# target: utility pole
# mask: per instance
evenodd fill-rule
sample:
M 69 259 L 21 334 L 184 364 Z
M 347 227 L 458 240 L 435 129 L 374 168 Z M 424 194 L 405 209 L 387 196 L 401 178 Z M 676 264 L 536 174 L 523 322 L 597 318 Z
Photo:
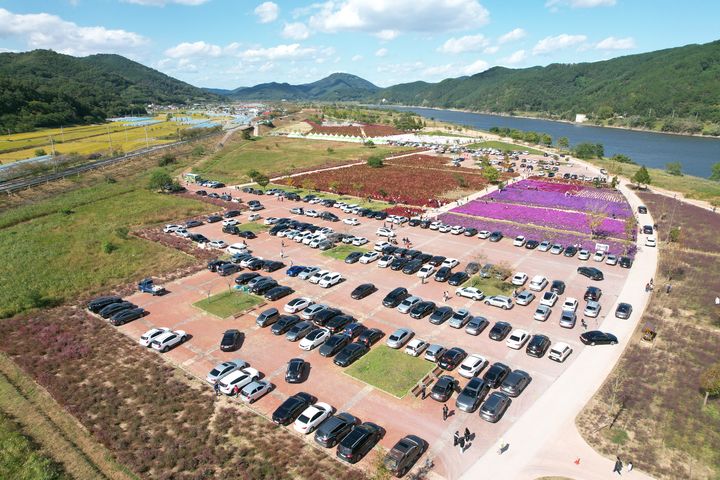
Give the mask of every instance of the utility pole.
M 149 148 L 149 144 L 148 133 L 147 124 L 144 129 L 145 130 L 146 148 L 150 149 Z
M 49 137 L 51 144 L 52 154 L 53 158 L 55 156 L 55 152 L 54 143 L 52 136 Z
M 62 124 L 61 126 L 61 135 L 62 141 L 64 144 L 65 139 L 64 141 L 64 132 Z
M 112 153 L 112 142 L 110 133 L 109 124 L 105 127 L 107 127 L 107 132 L 109 143 L 109 148 Z

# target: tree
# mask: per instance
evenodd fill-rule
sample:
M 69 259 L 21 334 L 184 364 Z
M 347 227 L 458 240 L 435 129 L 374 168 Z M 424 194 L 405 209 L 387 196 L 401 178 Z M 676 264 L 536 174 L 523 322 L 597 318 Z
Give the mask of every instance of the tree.
M 384 166 L 383 159 L 382 157 L 377 155 L 372 155 L 374 156 L 370 156 L 367 160 L 367 165 L 372 168 L 380 168 Z
M 35 150 L 34 154 L 38 157 L 47 155 L 46 151 L 42 148 L 39 148 Z
M 171 153 L 165 153 L 158 161 L 158 166 L 163 167 L 172 164 L 176 163 L 176 159 L 177 160 L 175 155 Z
M 247 170 L 246 174 L 251 180 L 255 181 L 255 178 L 262 173 L 255 169 L 252 169 L 248 171 Z
M 490 165 L 488 165 L 483 168 L 482 173 L 483 177 L 490 183 L 497 183 L 500 177 L 500 173 L 498 169 Z
M 601 158 L 604 154 L 604 148 L 602 144 L 595 144 L 584 142 L 586 143 L 581 143 L 575 146 L 573 150 L 574 155 L 580 159 L 584 159 Z
M 631 158 L 626 155 L 622 154 L 616 154 L 611 157 L 612 161 L 620 163 L 633 164 L 635 163 Z
M 243 130 L 242 131 L 242 136 L 243 140 L 251 140 L 252 138 L 252 133 L 251 129 L 247 128 Z
M 719 162 L 712 165 L 711 170 L 710 180 L 719 181 L 720 181 L 720 162 Z
M 682 166 L 680 162 L 671 162 L 666 164 L 666 170 L 668 174 L 675 176 L 682 176 Z
M 255 182 L 262 187 L 264 187 L 268 185 L 270 181 L 269 177 L 266 175 L 262 174 L 258 174 L 254 179 Z
M 631 179 L 637 184 L 638 188 L 642 185 L 651 185 L 651 178 L 647 169 L 643 164 L 636 172 Z
M 177 191 L 180 187 L 177 181 L 172 178 L 167 171 L 161 169 L 157 169 L 151 173 L 148 185 L 148 189 L 156 191 Z
M 611 180 L 611 188 L 615 189 L 619 183 L 619 180 L 617 176 L 613 176 L 613 177 Z
M 564 149 L 567 149 L 569 146 L 569 140 L 568 138 L 563 136 L 563 137 L 558 138 L 557 143 L 558 146 Z
M 700 387 L 705 392 L 704 405 L 705 406 L 709 397 L 712 396 L 716 396 L 720 395 L 720 361 L 707 368 L 700 376 Z

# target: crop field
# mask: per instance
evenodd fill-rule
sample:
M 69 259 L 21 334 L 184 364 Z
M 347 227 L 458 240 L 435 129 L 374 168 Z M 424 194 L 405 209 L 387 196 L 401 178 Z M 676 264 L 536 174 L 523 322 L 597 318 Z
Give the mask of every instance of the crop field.
M 372 149 L 356 143 L 351 143 L 297 139 L 278 136 L 267 136 L 260 139 L 231 143 L 222 150 L 194 168 L 193 172 L 201 174 L 205 177 L 231 184 L 246 182 L 250 180 L 246 174 L 250 169 L 255 169 L 264 174 L 273 177 L 310 169 L 332 166 L 364 160 L 373 155 L 383 155 L 404 150 L 399 147 L 378 146 Z

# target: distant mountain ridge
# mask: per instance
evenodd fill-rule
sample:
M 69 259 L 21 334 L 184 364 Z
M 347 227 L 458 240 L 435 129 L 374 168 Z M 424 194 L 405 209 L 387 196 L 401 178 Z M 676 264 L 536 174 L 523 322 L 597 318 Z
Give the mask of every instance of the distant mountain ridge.
M 294 85 L 274 82 L 261 84 L 250 87 L 241 87 L 221 94 L 234 100 L 276 101 L 285 100 L 345 101 L 362 100 L 381 89 L 368 81 L 357 76 L 345 73 L 334 73 L 326 77 L 311 83 L 299 85 Z M 211 92 L 220 93 L 219 89 L 205 89 Z

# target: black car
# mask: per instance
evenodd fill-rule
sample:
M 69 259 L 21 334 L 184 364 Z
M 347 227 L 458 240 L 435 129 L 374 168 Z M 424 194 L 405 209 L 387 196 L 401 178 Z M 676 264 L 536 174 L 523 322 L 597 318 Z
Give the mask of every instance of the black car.
M 409 259 L 403 257 L 399 257 L 394 260 L 390 266 L 391 270 L 398 271 L 404 269 L 405 266 L 409 263 Z
M 598 301 L 602 295 L 602 291 L 600 288 L 591 286 L 586 289 L 586 291 L 584 295 L 584 300 L 589 301 L 587 300 Z
M 564 293 L 566 286 L 565 282 L 560 280 L 553 280 L 551 284 L 550 291 L 553 292 L 558 293 L 556 294 L 561 295 Z
M 403 300 L 409 296 L 409 293 L 407 289 L 403 287 L 397 287 L 387 294 L 383 300 L 382 305 L 389 308 L 394 308 L 398 306 Z
M 254 232 L 247 230 L 239 230 L 239 228 L 236 234 L 240 237 L 246 239 L 253 239 L 257 238 L 257 236 Z
M 415 227 L 419 226 L 421 221 L 419 219 L 413 218 L 414 219 L 410 219 L 408 223 L 408 226 L 413 227 Z
M 207 196 L 207 191 L 203 190 L 199 190 L 195 192 L 197 194 L 195 195 L 203 196 Z
M 412 259 L 406 264 L 402 270 L 403 273 L 407 275 L 412 275 L 417 273 L 423 265 L 422 261 L 418 259 Z
M 265 327 L 274 324 L 278 320 L 280 316 L 278 310 L 275 308 L 270 308 L 265 310 L 258 316 L 256 320 L 256 324 L 260 327 Z
M 491 423 L 494 423 L 500 420 L 511 403 L 511 399 L 504 393 L 500 392 L 494 392 L 489 395 L 487 399 L 480 409 L 480 417 Z
M 643 234 L 650 235 L 651 235 L 654 233 L 653 226 L 651 225 L 645 225 L 642 227 L 643 233 Z
M 646 206 L 641 206 L 643 205 L 637 207 L 637 209 L 639 214 L 647 214 L 648 211 Z
M 615 313 L 615 317 L 621 319 L 627 319 L 631 316 L 633 309 L 632 305 L 627 303 L 623 303 L 618 304 Z
M 438 360 L 437 364 L 443 369 L 448 371 L 454 369 L 467 357 L 467 353 L 461 348 L 458 347 L 454 347 L 445 351 Z
M 489 388 L 485 381 L 478 377 L 473 377 L 470 380 L 460 392 L 456 400 L 456 407 L 460 410 L 467 413 L 472 413 L 476 411 L 489 391 Z
M 125 309 L 118 312 L 111 316 L 109 320 L 112 325 L 117 326 L 122 325 L 131 321 L 143 317 L 148 313 L 143 308 L 135 307 L 136 308 Z
M 439 325 L 443 323 L 451 317 L 454 313 L 453 309 L 448 306 L 441 306 L 435 310 L 429 318 L 429 322 L 435 325 Z
M 497 388 L 505 379 L 511 371 L 510 367 L 502 363 L 498 362 L 492 365 L 485 373 L 482 380 L 485 380 L 490 388 Z
M 285 400 L 272 414 L 272 421 L 277 424 L 282 425 L 287 425 L 294 421 L 307 407 L 314 403 L 315 398 L 309 394 L 304 392 L 300 392 Z
M 627 256 L 623 256 L 619 258 L 618 264 L 623 268 L 631 268 L 633 264 L 633 259 Z
M 321 356 L 327 357 L 331 357 L 335 355 L 339 351 L 351 342 L 351 338 L 345 334 L 339 333 L 333 335 L 329 338 L 322 344 L 318 350 Z
M 317 429 L 314 436 L 315 443 L 327 448 L 331 448 L 335 446 L 351 431 L 353 427 L 359 423 L 358 419 L 345 411 L 336 415 L 330 417 L 321 424 Z
M 438 282 L 446 282 L 450 278 L 453 273 L 451 268 L 446 266 L 445 267 L 441 267 L 435 274 L 434 276 L 434 280 Z
M 102 296 L 93 299 L 88 302 L 87 306 L 88 310 L 94 313 L 100 312 L 101 310 L 109 305 L 122 302 L 122 298 L 118 296 Z
M 394 253 L 398 248 L 398 247 L 391 245 L 387 245 L 384 247 L 383 248 L 381 253 L 384 255 L 393 255 Z
M 600 331 L 588 331 L 580 335 L 580 339 L 584 344 L 593 346 L 598 345 L 606 345 L 604 344 L 614 345 L 618 343 L 617 337 L 612 334 Z
M 206 218 L 207 223 L 214 223 L 222 221 L 222 217 L 217 215 L 211 215 Z
M 375 292 L 377 289 L 374 284 L 370 283 L 366 283 L 360 285 L 354 289 L 351 293 L 351 298 L 357 300 L 362 299 Z
M 352 252 L 346 256 L 345 260 L 344 260 L 346 264 L 352 264 L 357 263 L 364 253 L 363 252 L 355 251 L 357 252 Z
M 225 218 L 229 218 L 236 217 L 240 215 L 241 215 L 241 211 L 237 210 L 228 210 L 230 211 L 226 211 L 223 215 Z
M 359 461 L 381 440 L 385 433 L 383 428 L 371 422 L 366 422 L 360 425 L 355 426 L 347 436 L 341 440 L 336 452 L 336 456 L 342 460 L 353 464 Z
M 196 243 L 208 243 L 210 240 L 202 234 L 192 233 L 189 237 L 190 240 Z
M 489 241 L 492 242 L 499 242 L 503 237 L 503 236 L 502 232 L 498 231 L 495 231 L 491 233 L 491 234 L 488 238 Z
M 527 372 L 520 370 L 514 370 L 507 376 L 500 386 L 500 390 L 511 397 L 518 397 L 532 380 L 531 376 Z
M 251 281 L 253 279 L 260 276 L 260 274 L 256 272 L 246 272 L 239 275 L 239 276 L 235 278 L 235 283 L 238 285 L 244 285 Z
M 604 279 L 604 275 L 598 268 L 582 266 L 577 268 L 577 273 L 578 273 L 591 279 L 596 281 L 600 281 Z
M 234 235 L 238 234 L 239 230 L 237 226 L 238 225 L 224 225 L 222 228 L 222 232 L 228 234 Z
M 386 212 L 380 211 L 381 212 L 377 212 L 374 214 L 374 218 L 378 220 L 384 220 L 386 219 L 388 214 Z
M 251 293 L 258 295 L 263 295 L 272 289 L 278 286 L 278 282 L 271 278 L 264 278 L 256 283 L 251 289 Z
M 137 305 L 127 301 L 120 302 L 112 303 L 99 310 L 99 314 L 102 318 L 107 319 L 111 317 L 120 311 L 133 308 L 137 308 Z
M 190 220 L 185 223 L 185 228 L 192 228 L 197 227 L 203 225 L 203 222 L 199 220 Z
M 219 267 L 229 262 L 226 262 L 228 261 L 217 259 L 216 259 L 209 261 L 207 264 L 207 269 L 212 272 L 216 272 L 218 268 Z
M 431 223 L 431 221 L 429 220 L 422 220 L 419 225 L 421 229 L 428 229 Z
M 326 323 L 325 327 L 333 334 L 341 332 L 344 328 L 350 324 L 355 322 L 355 320 L 352 316 L 343 314 L 335 316 Z
M 285 267 L 285 265 L 283 262 L 270 260 L 267 260 L 263 262 L 262 270 L 268 272 L 273 272 Z
M 311 322 L 307 321 L 301 321 L 290 328 L 286 335 L 286 339 L 289 341 L 298 341 L 305 337 L 307 334 L 315 328 Z
M 382 338 L 385 334 L 379 329 L 375 328 L 371 328 L 362 332 L 357 339 L 357 342 L 364 344 L 369 347 L 371 346 Z
M 564 250 L 563 255 L 566 257 L 572 257 L 576 255 L 578 251 L 579 250 L 575 247 L 573 246 L 569 246 Z
M 334 308 L 325 308 L 319 312 L 314 316 L 312 320 L 314 324 L 320 327 L 324 326 L 333 318 L 337 316 L 342 315 L 342 311 L 338 309 Z
M 540 242 L 536 240 L 528 240 L 525 245 L 525 248 L 528 249 L 534 249 L 538 247 Z
M 288 383 L 302 383 L 308 376 L 309 372 L 310 364 L 301 358 L 293 358 L 288 362 L 285 377 L 285 381 Z
M 242 341 L 242 334 L 239 330 L 235 329 L 231 329 L 224 332 L 223 336 L 220 343 L 220 349 L 223 351 L 234 351 L 240 348 Z
M 452 286 L 459 286 L 466 282 L 469 278 L 469 275 L 463 271 L 459 271 L 450 276 L 448 280 L 448 284 Z
M 544 356 L 550 346 L 551 342 L 547 336 L 539 334 L 534 334 L 531 338 L 526 348 L 526 353 L 530 356 L 540 358 Z
M 363 333 L 368 328 L 363 325 L 363 323 L 355 322 L 348 325 L 343 329 L 343 333 L 349 336 L 354 339 Z
M 446 259 L 446 257 L 442 256 L 435 256 L 431 258 L 431 259 L 428 263 L 436 267 L 440 267 L 440 266 Z
M 447 402 L 458 386 L 458 381 L 453 377 L 449 375 L 441 375 L 432 388 L 430 394 L 431 398 L 439 402 Z
M 427 442 L 415 435 L 408 435 L 398 441 L 386 455 L 383 461 L 385 468 L 391 473 L 398 477 L 404 476 L 415 464 L 420 458 L 426 450 L 428 446 Z
M 246 264 L 246 267 L 248 270 L 255 271 L 262 269 L 265 264 L 265 261 L 261 259 L 257 258 L 256 258 Z
M 498 321 L 492 328 L 489 333 L 489 337 L 493 340 L 500 341 L 504 340 L 507 335 L 509 334 L 512 329 L 512 327 L 510 323 L 502 321 Z
M 236 273 L 242 269 L 239 265 L 232 263 L 225 263 L 217 267 L 217 273 L 221 276 L 227 276 Z
M 341 367 L 346 367 L 369 351 L 369 347 L 364 343 L 357 341 L 358 342 L 351 343 L 347 345 L 341 350 L 337 354 L 334 359 L 333 363 Z
M 264 298 L 269 301 L 274 301 L 284 297 L 294 292 L 293 288 L 286 286 L 278 286 L 268 289 L 264 295 Z
M 434 312 L 436 308 L 436 304 L 431 301 L 421 301 L 411 308 L 409 312 L 410 317 L 416 319 L 420 319 Z
M 469 262 L 466 266 L 464 271 L 469 275 L 473 275 L 478 273 L 479 272 L 481 267 L 478 263 L 474 262 Z
M 466 228 L 466 229 L 463 233 L 464 236 L 471 237 L 477 235 L 478 231 L 476 228 L 470 227 L 471 228 Z
M 300 322 L 300 318 L 296 315 L 280 315 L 276 322 L 275 322 L 271 328 L 272 334 L 277 335 L 281 335 L 285 334 L 295 325 Z

